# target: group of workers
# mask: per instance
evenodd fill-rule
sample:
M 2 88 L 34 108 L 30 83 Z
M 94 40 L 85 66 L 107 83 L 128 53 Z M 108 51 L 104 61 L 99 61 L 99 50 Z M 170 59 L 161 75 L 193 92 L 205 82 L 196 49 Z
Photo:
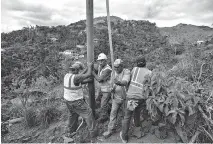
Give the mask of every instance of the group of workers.
M 107 56 L 103 53 L 99 54 L 97 61 L 98 63 L 97 73 L 95 70 L 93 63 L 88 63 L 86 69 L 81 62 L 75 62 L 70 68 L 68 73 L 64 76 L 64 96 L 65 102 L 70 113 L 69 118 L 68 129 L 67 133 L 71 133 L 75 132 L 78 126 L 78 117 L 80 116 L 86 121 L 90 134 L 91 138 L 95 138 L 98 135 L 96 121 L 93 114 L 92 115 L 92 110 L 84 98 L 83 85 L 90 82 L 95 78 L 99 85 L 99 90 L 98 94 L 102 93 L 101 102 L 101 108 L 103 108 L 103 117 L 107 114 L 105 107 L 107 106 L 110 99 L 112 99 L 112 103 L 108 128 L 103 134 L 104 137 L 107 138 L 113 134 L 115 128 L 117 116 L 120 108 L 124 111 L 124 114 L 122 122 L 122 129 L 120 133 L 120 137 L 123 143 L 126 143 L 128 140 L 128 132 L 130 125 L 131 118 L 134 112 L 134 125 L 140 128 L 141 125 L 140 120 L 140 113 L 143 106 L 145 102 L 145 98 L 143 94 L 143 82 L 146 75 L 150 75 L 151 71 L 146 67 L 146 59 L 142 56 L 138 57 L 136 61 L 136 66 L 131 70 L 124 68 L 124 63 L 122 59 L 116 59 L 114 62 L 114 75 L 111 68 L 107 63 Z

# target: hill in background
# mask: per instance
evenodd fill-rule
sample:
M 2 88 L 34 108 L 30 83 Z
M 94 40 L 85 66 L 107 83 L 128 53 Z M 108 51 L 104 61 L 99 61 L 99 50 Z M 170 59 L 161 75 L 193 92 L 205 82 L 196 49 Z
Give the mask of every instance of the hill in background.
M 208 40 L 213 37 L 213 28 L 211 28 L 207 26 L 197 26 L 189 24 L 179 24 L 177 25 L 172 27 L 168 27 L 160 28 L 160 32 L 163 36 L 167 36 L 171 44 L 182 44 L 180 43 L 189 44 L 193 44 L 197 42 L 198 41 L 203 41 Z
M 148 21 L 123 20 L 114 16 L 111 21 L 112 29 L 112 38 L 114 53 L 114 58 L 120 58 L 125 60 L 125 66 L 130 69 L 135 65 L 135 58 L 139 55 L 145 56 L 147 60 L 147 67 L 154 72 L 151 79 L 146 81 L 145 87 L 147 98 L 146 103 L 149 102 L 147 109 L 152 118 L 159 116 L 159 126 L 170 120 L 169 127 L 166 126 L 166 131 L 176 130 L 175 136 L 180 136 L 181 142 L 188 142 L 187 138 L 195 139 L 193 133 L 202 132 L 197 139 L 191 142 L 210 142 L 211 135 L 207 137 L 206 130 L 208 134 L 213 132 L 208 122 L 213 114 L 208 112 L 212 106 L 213 68 L 213 44 L 212 29 L 208 27 L 181 24 L 170 28 L 158 28 L 155 24 Z M 2 119 L 4 120 L 2 124 L 2 134 L 3 142 L 31 142 L 35 143 L 40 142 L 61 143 L 65 141 L 64 134 L 67 111 L 62 99 L 63 93 L 63 79 L 68 67 L 76 59 L 70 56 L 65 57 L 59 53 L 67 50 L 79 53 L 79 48 L 86 48 L 86 19 L 66 26 L 47 27 L 49 26 L 39 26 L 26 28 L 8 33 L 1 33 L 2 42 L 1 61 L 1 87 Z M 103 52 L 110 57 L 109 49 L 107 22 L 106 17 L 99 17 L 94 19 L 94 39 L 95 61 L 98 54 Z M 76 133 L 75 142 L 89 142 L 87 129 L 83 126 L 80 131 Z M 7 120 L 24 117 L 24 121 L 19 125 L 8 125 Z M 100 135 L 107 127 L 107 122 L 99 125 Z M 17 102 L 20 97 L 23 107 L 14 107 L 13 102 Z M 198 103 L 202 108 L 206 108 L 202 111 L 198 112 Z M 195 45 L 198 39 L 206 42 Z M 86 58 L 79 59 L 86 64 Z M 149 138 L 147 142 L 152 142 L 153 138 Z M 119 133 L 115 138 L 118 143 Z M 201 120 L 204 113 L 208 114 Z M 200 131 L 201 125 L 205 131 Z M 107 59 L 110 65 L 110 58 Z M 148 125 L 149 122 L 143 121 Z M 153 96 L 149 97 L 150 93 Z M 28 102 L 29 99 L 32 103 Z M 159 113 L 160 111 L 165 113 Z M 115 128 L 120 131 L 117 127 Z
M 2 42 L 1 45 L 3 49 L 1 56 L 2 56 L 2 81 L 3 87 L 8 87 L 4 90 L 13 90 L 20 86 L 11 84 L 19 81 L 24 78 L 26 84 L 30 85 L 33 79 L 42 75 L 48 78 L 48 77 L 53 76 L 60 80 L 61 80 L 66 70 L 67 62 L 72 62 L 72 60 L 64 60 L 58 53 L 68 50 L 78 51 L 77 45 L 81 45 L 86 47 L 86 20 L 83 20 L 73 23 L 67 26 L 62 26 L 50 27 L 46 26 L 26 27 L 21 30 L 14 31 L 9 33 L 1 33 Z M 127 67 L 131 69 L 134 65 L 135 58 L 139 55 L 144 55 L 147 59 L 149 68 L 154 69 L 157 65 L 166 64 L 168 69 L 177 63 L 179 59 L 175 59 L 174 55 L 180 55 L 185 51 L 186 47 L 185 45 L 196 43 L 197 40 L 205 40 L 213 38 L 213 29 L 205 26 L 197 26 L 182 24 L 169 28 L 158 28 L 155 23 L 150 23 L 149 21 L 139 20 L 124 20 L 115 16 L 111 16 L 112 38 L 114 53 L 114 58 L 120 58 L 124 60 Z M 110 54 L 108 36 L 107 21 L 106 17 L 98 17 L 94 19 L 94 40 L 95 60 L 99 53 L 103 52 L 110 57 Z M 175 48 L 172 44 L 178 44 Z M 108 58 L 110 64 L 110 58 L 109 59 Z

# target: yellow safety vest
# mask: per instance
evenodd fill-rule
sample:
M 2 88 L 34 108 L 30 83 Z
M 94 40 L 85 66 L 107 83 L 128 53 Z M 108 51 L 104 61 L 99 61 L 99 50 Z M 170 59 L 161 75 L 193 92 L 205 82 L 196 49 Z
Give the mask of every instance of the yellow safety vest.
M 75 75 L 70 73 L 69 73 L 65 75 L 64 80 L 64 99 L 66 99 L 68 101 L 74 101 L 80 99 L 84 98 L 83 97 L 83 92 L 81 83 L 79 86 L 76 86 L 74 83 L 74 79 Z
M 102 92 L 110 92 L 111 84 L 110 80 L 111 82 L 110 78 L 105 81 L 100 83 L 99 83 L 101 91 Z M 104 68 L 100 70 L 100 66 L 99 68 L 98 71 L 98 76 L 102 76 L 101 75 L 104 71 L 108 69 L 112 70 L 110 66 L 107 64 Z
M 145 68 L 134 67 L 133 70 L 133 71 L 130 84 L 127 92 L 127 97 L 129 98 L 138 99 L 142 99 L 146 98 L 144 97 L 142 92 L 143 88 L 143 83 L 144 79 L 147 74 L 151 74 L 151 71 L 149 69 Z

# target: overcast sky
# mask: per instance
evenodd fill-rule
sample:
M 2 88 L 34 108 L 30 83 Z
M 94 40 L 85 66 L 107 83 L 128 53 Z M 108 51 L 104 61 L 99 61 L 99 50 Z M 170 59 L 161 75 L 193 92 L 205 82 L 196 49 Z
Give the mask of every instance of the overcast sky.
M 176 25 L 179 23 L 184 23 L 188 24 L 212 26 L 213 22 L 213 0 L 110 0 L 110 15 L 117 16 L 127 20 L 148 20 L 156 23 L 160 27 L 168 27 Z M 86 19 L 86 0 L 1 0 L 1 32 L 8 32 L 14 30 L 20 29 L 23 27 L 38 25 L 46 25 L 50 26 L 65 25 L 84 19 Z M 106 0 L 94 0 L 94 17 L 102 16 L 106 16 Z

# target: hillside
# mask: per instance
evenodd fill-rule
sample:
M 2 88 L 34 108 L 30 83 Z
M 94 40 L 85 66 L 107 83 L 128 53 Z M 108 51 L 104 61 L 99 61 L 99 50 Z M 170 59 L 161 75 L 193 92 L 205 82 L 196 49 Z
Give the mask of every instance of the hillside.
M 1 44 L 4 51 L 2 51 L 2 78 L 4 86 L 10 87 L 9 90 L 13 89 L 15 88 L 11 85 L 14 80 L 18 81 L 25 77 L 29 72 L 33 71 L 30 76 L 29 81 L 38 73 L 34 70 L 35 68 L 40 70 L 40 74 L 48 77 L 54 73 L 61 79 L 65 71 L 63 70 L 64 66 L 62 58 L 61 59 L 58 53 L 67 50 L 73 50 L 78 51 L 75 45 L 86 45 L 86 23 L 85 19 L 67 26 L 58 26 L 54 27 L 40 26 L 25 28 L 21 30 L 1 34 L 2 42 Z M 166 39 L 160 34 L 158 29 L 154 24 L 147 21 L 125 21 L 117 17 L 112 17 L 112 33 L 114 54 L 115 58 L 119 57 L 127 61 L 127 67 L 131 63 L 135 56 L 142 54 L 147 54 L 156 49 L 163 47 L 168 46 Z M 103 52 L 109 56 L 109 50 L 108 33 L 107 26 L 106 17 L 95 18 L 94 33 L 95 60 L 99 53 Z M 56 41 L 52 41 L 52 39 L 56 39 Z M 47 65 L 49 69 L 45 68 Z
M 142 111 L 141 120 L 141 124 L 145 130 L 146 136 L 138 139 L 131 135 L 130 142 L 185 142 L 213 142 L 212 134 L 213 132 L 213 112 L 212 108 L 213 98 L 213 32 L 211 28 L 207 27 L 199 27 L 191 25 L 180 24 L 174 27 L 168 28 L 158 28 L 155 24 L 148 21 L 140 20 L 124 20 L 115 16 L 111 16 L 112 38 L 114 53 L 114 58 L 122 58 L 125 62 L 125 67 L 131 70 L 134 67 L 135 59 L 138 55 L 144 55 L 147 60 L 147 67 L 154 73 L 144 81 L 144 90 L 146 97 L 147 108 Z M 66 50 L 71 50 L 77 53 L 85 53 L 85 49 L 79 51 L 79 44 L 82 48 L 86 47 L 86 20 L 82 20 L 66 26 L 58 26 L 52 27 L 44 26 L 26 27 L 21 30 L 15 31 L 8 33 L 1 33 L 1 92 L 2 142 L 7 143 L 63 143 L 66 139 L 64 137 L 66 124 L 68 117 L 68 111 L 63 100 L 63 78 L 69 66 L 76 59 L 70 56 L 64 56 L 60 53 Z M 99 53 L 103 52 L 110 57 L 107 23 L 106 17 L 99 17 L 94 19 L 94 40 L 95 62 Z M 79 130 L 73 138 L 74 142 L 90 142 L 85 123 Z M 107 140 L 99 139 L 95 142 L 120 142 L 119 133 L 121 129 L 121 115 L 119 115 L 115 134 Z M 102 123 L 98 122 L 99 136 L 106 130 L 108 121 Z M 198 40 L 212 40 L 200 45 L 193 45 Z M 23 118 L 20 123 L 11 124 L 10 121 L 19 118 Z M 147 114 L 147 110 L 150 117 L 147 121 L 142 118 L 144 113 Z M 96 107 L 97 119 L 100 114 L 98 101 Z M 86 65 L 86 58 L 78 59 Z M 132 124 L 131 131 L 135 129 Z M 111 64 L 109 57 L 108 63 Z
M 160 33 L 164 36 L 167 36 L 171 44 L 179 44 L 183 43 L 188 44 L 194 44 L 198 41 L 204 41 L 208 40 L 213 37 L 213 28 L 212 28 L 205 26 L 196 26 L 188 24 L 178 24 L 178 25 L 171 27 L 158 28 L 160 29 Z

